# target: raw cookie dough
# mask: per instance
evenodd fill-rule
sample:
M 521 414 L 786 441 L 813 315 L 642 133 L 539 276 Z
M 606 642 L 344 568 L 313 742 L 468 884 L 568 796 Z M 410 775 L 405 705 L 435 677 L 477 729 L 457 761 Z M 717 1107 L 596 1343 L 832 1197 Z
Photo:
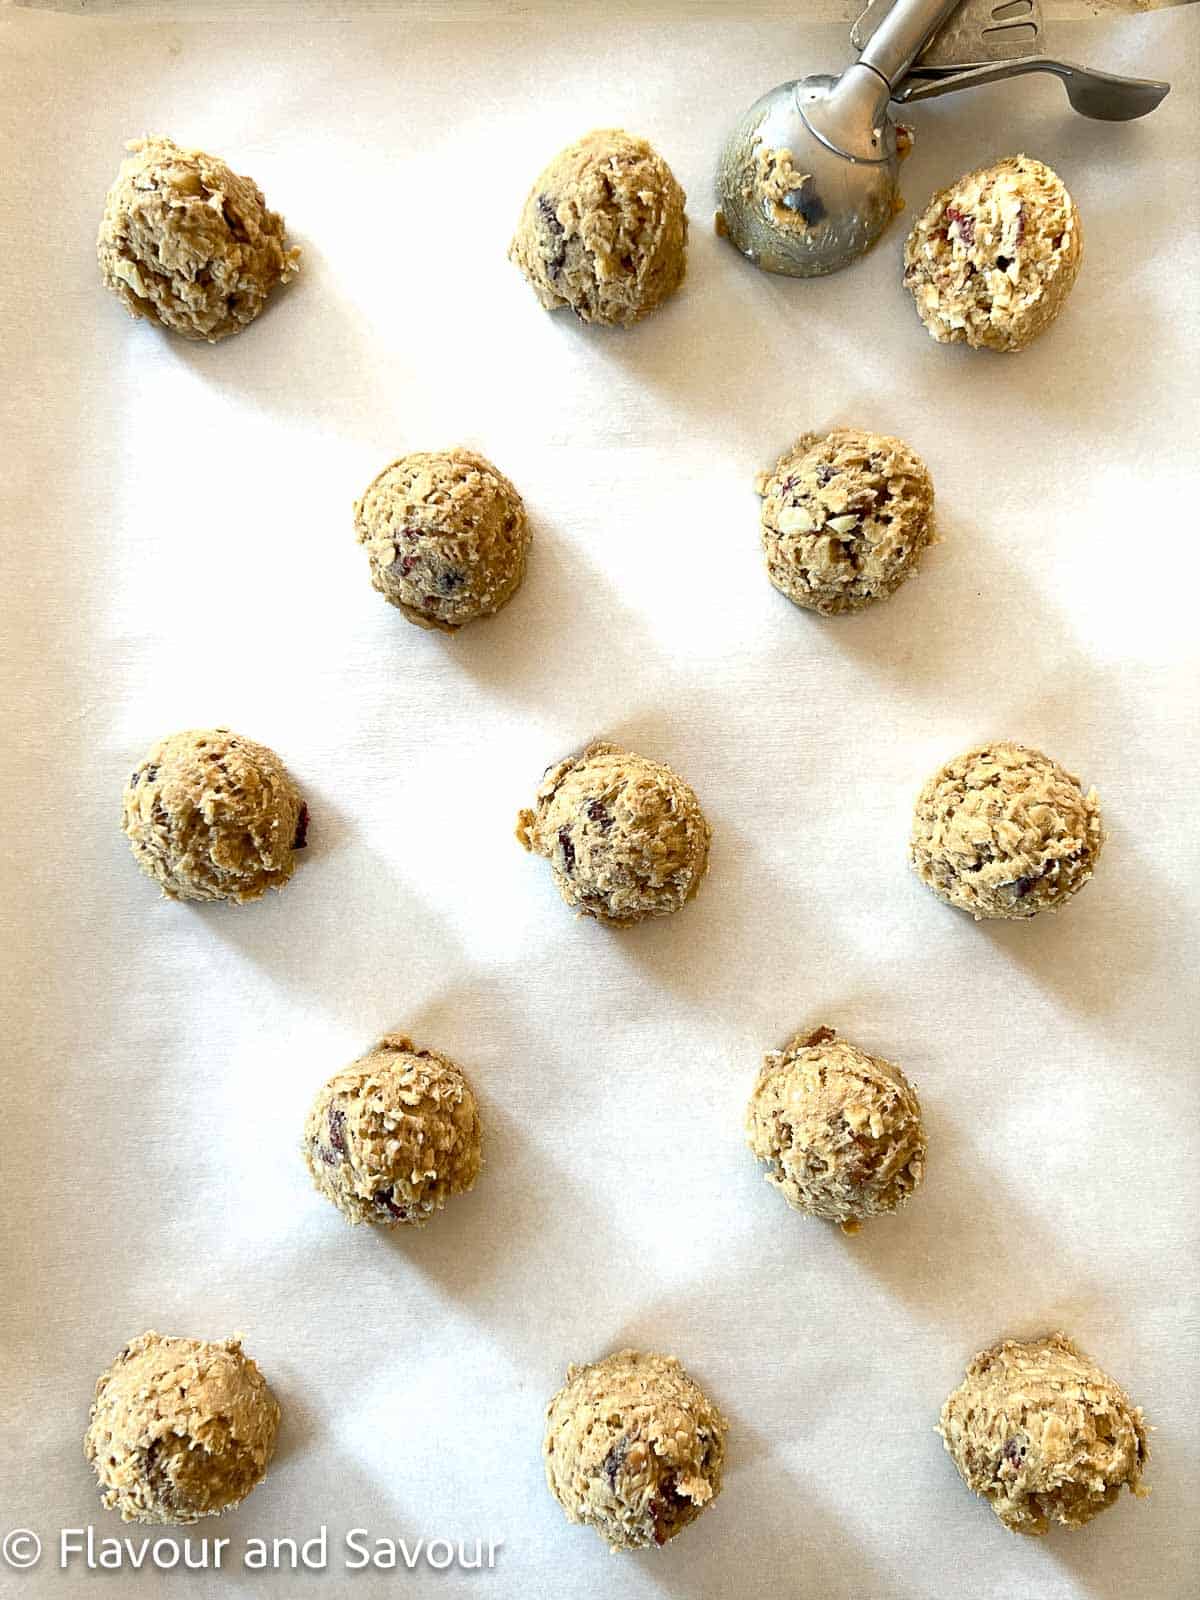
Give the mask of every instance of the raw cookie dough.
M 268 888 L 282 889 L 295 869 L 295 852 L 306 845 L 309 811 L 281 760 L 269 748 L 220 728 L 179 732 L 157 742 L 132 774 L 124 791 L 122 824 L 140 868 L 172 899 L 250 901 L 261 897 Z
M 614 927 L 676 912 L 693 897 L 707 868 L 711 831 L 693 791 L 667 766 L 598 741 L 547 770 L 537 794 L 535 808 L 519 812 L 516 834 L 524 848 L 549 858 L 556 886 L 565 902 L 580 913 Z
M 1080 1528 L 1117 1500 L 1124 1486 L 1140 1499 L 1150 1492 L 1140 1482 L 1148 1456 L 1147 1431 L 1142 1414 L 1116 1382 L 1085 1357 L 1064 1333 L 1055 1333 L 1041 1339 L 1002 1342 L 974 1357 L 960 1386 L 948 1397 L 941 1414 L 939 1432 L 964 1482 L 975 1493 L 987 1499 L 1001 1522 L 1013 1532 L 1044 1536 L 1051 1522 Z
M 786 148 L 772 149 L 755 140 L 752 170 L 747 175 L 747 199 L 752 198 L 768 222 L 777 227 L 805 230 L 823 221 L 827 215 L 825 205 L 815 191 L 811 174 L 795 167 L 792 150 Z
M 145 317 L 186 338 L 214 342 L 238 332 L 258 316 L 275 284 L 287 282 L 299 272 L 299 249 L 286 247 L 283 218 L 267 208 L 263 195 L 251 179 L 234 174 L 222 160 L 198 150 L 184 150 L 165 137 L 150 137 L 128 143 L 129 152 L 108 194 L 97 247 L 103 279 L 134 317 Z
M 675 1358 L 624 1350 L 590 1366 L 569 1366 L 566 1383 L 549 1404 L 543 1450 L 548 1486 L 571 1522 L 589 1525 L 617 1552 L 664 1544 L 698 1516 L 720 1494 L 727 1422 Z
M 453 1196 L 471 1189 L 481 1166 L 481 1126 L 475 1098 L 460 1068 L 438 1052 L 419 1049 L 402 1034 L 387 1034 L 365 1055 L 332 1077 L 319 1092 L 307 1117 L 302 1152 L 315 1187 L 354 1224 L 369 1222 L 390 1228 L 399 1224 L 422 1225 Z
M 367 549 L 373 587 L 416 625 L 451 633 L 473 620 L 496 612 L 512 598 L 523 578 L 530 535 L 523 501 L 511 482 L 485 458 L 464 448 L 441 452 L 417 452 L 398 459 L 377 475 L 354 508 L 356 538 Z
M 541 173 L 526 202 L 509 252 L 548 311 L 567 305 L 584 321 L 610 325 L 634 323 L 660 305 L 679 287 L 685 275 L 687 226 L 684 193 L 669 168 L 646 141 L 619 130 L 599 130 L 563 150 Z
M 794 1208 L 841 1225 L 846 1233 L 856 1233 L 865 1219 L 894 1211 L 906 1203 L 923 1179 L 926 1144 L 919 1100 L 900 1068 L 882 1058 L 871 1056 L 824 1027 L 795 1037 L 783 1051 L 767 1053 L 746 1112 L 746 1138 L 755 1157 L 769 1164 L 767 1179 Z
M 975 748 L 949 762 L 928 780 L 917 799 L 911 834 L 910 860 L 919 877 L 940 899 L 972 914 L 977 919 L 1023 919 L 1062 905 L 1091 878 L 1104 839 L 1096 790 L 1084 791 L 1078 779 L 1041 752 L 1018 744 L 1001 742 Z
M 164 1336 L 150 1330 L 128 1344 L 99 1379 L 84 1441 L 85 1456 L 95 1471 L 104 1505 L 127 1521 L 155 1524 L 188 1524 L 237 1506 L 264 1477 L 275 1448 L 280 1409 L 256 1363 L 244 1354 L 238 1339 L 215 1342 Z
M 1075 203 L 1056 174 L 1039 161 L 1020 155 L 970 173 L 934 197 L 915 224 L 906 242 L 904 282 L 912 294 L 921 320 L 935 340 L 1005 351 L 1020 351 L 1049 326 L 1059 312 L 1078 273 L 1083 245 Z
M 797 605 L 828 615 L 858 610 L 890 594 L 915 570 L 926 547 L 934 540 L 932 481 L 921 459 L 901 440 L 841 426 L 824 435 L 805 434 L 780 458 L 772 472 L 758 476 L 755 489 L 762 498 L 761 521 L 763 548 L 770 582 Z

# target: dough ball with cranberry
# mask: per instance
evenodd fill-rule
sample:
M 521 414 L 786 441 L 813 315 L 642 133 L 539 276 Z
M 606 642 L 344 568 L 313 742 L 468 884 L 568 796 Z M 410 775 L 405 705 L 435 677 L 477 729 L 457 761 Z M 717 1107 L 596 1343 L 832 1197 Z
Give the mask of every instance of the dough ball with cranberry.
M 1028 1535 L 1045 1535 L 1052 1523 L 1078 1529 L 1116 1502 L 1124 1488 L 1143 1498 L 1142 1474 L 1148 1457 L 1147 1430 L 1142 1414 L 1121 1387 L 1060 1332 L 1038 1339 L 1003 1341 L 976 1356 L 942 1409 L 939 1432 L 967 1488 L 988 1501 L 1005 1528 Z
M 893 593 L 915 570 L 934 536 L 932 482 L 923 461 L 902 440 L 841 426 L 824 435 L 806 434 L 755 484 L 761 499 L 762 544 L 770 582 L 798 606 L 827 615 L 860 610 Z
M 646 141 L 619 130 L 594 131 L 560 152 L 539 176 L 526 201 L 509 253 L 547 310 L 568 306 L 584 322 L 612 325 L 632 325 L 662 304 L 680 286 L 686 271 L 687 224 L 684 193 L 668 166 Z
M 934 196 L 910 232 L 904 251 L 904 281 L 913 296 L 918 314 L 934 339 L 1005 352 L 1022 350 L 1050 326 L 1061 310 L 1078 273 L 1082 251 L 1080 223 L 1075 204 L 1060 178 L 1042 162 L 1020 155 L 970 173 Z
M 172 900 L 245 902 L 260 898 L 268 888 L 280 889 L 289 881 L 307 837 L 308 808 L 280 758 L 267 747 L 222 728 L 179 732 L 157 742 L 130 776 L 123 795 L 123 827 L 139 866 Z
M 151 1524 L 188 1524 L 236 1507 L 264 1477 L 275 1447 L 281 1411 L 256 1363 L 245 1354 L 236 1338 L 218 1342 L 166 1336 L 150 1331 L 129 1342 L 98 1381 L 84 1441 L 85 1456 L 95 1471 L 103 1504 L 127 1521 Z
M 306 1122 L 302 1152 L 315 1186 L 353 1224 L 368 1222 L 384 1227 L 423 1225 L 455 1195 L 471 1190 L 481 1166 L 481 1123 L 475 1097 L 461 1069 L 437 1051 L 419 1049 L 404 1035 L 390 1034 L 382 1037 L 371 1051 L 329 1079 L 316 1096 Z
M 299 249 L 287 247 L 283 218 L 268 208 L 261 191 L 250 178 L 236 175 L 224 161 L 201 150 L 181 148 L 168 138 L 154 137 L 130 142 L 128 155 L 108 193 L 97 246 L 103 282 L 120 298 L 132 316 L 154 322 L 187 339 L 215 342 L 241 331 L 260 314 L 272 290 L 299 272 Z
M 607 742 L 597 742 L 546 771 L 533 808 L 520 811 L 516 835 L 526 849 L 548 858 L 561 898 L 578 913 L 617 927 L 678 911 L 694 896 L 707 869 L 711 832 L 694 791 L 668 767 Z
M 846 1233 L 856 1233 L 864 1221 L 901 1208 L 923 1181 L 927 1143 L 918 1096 L 898 1066 L 838 1038 L 834 1030 L 823 1027 L 794 1039 L 784 1050 L 767 1054 L 746 1111 L 746 1135 L 751 1151 L 767 1167 L 766 1178 L 793 1208 L 840 1225 Z
M 548 1404 L 543 1452 L 548 1485 L 570 1522 L 588 1525 L 616 1552 L 665 1545 L 710 1506 L 721 1491 L 727 1421 L 675 1358 L 625 1349 L 591 1365 L 569 1367 L 566 1384 Z
M 1000 742 L 974 748 L 944 765 L 925 784 L 916 802 L 910 840 L 910 862 L 923 883 L 940 899 L 971 914 L 977 920 L 1018 920 L 1061 907 L 1091 879 L 1104 841 L 1097 793 L 1045 754 L 1019 744 Z
M 367 549 L 372 585 L 410 621 L 422 627 L 450 633 L 479 618 L 495 613 L 511 599 L 523 579 L 530 536 L 524 502 L 510 481 L 483 457 L 467 449 L 407 454 L 391 464 L 374 479 L 354 508 L 356 538 Z

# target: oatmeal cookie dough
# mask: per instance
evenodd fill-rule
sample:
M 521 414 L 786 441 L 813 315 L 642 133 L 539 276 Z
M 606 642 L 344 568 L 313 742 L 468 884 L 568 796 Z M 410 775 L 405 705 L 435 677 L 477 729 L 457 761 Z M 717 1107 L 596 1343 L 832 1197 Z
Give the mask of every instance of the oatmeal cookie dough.
M 549 1488 L 571 1522 L 590 1525 L 615 1552 L 663 1545 L 692 1521 L 720 1494 L 727 1422 L 675 1358 L 626 1349 L 592 1365 L 568 1367 L 567 1382 L 548 1405 L 543 1453 Z
M 805 230 L 822 221 L 826 214 L 824 204 L 815 192 L 811 174 L 796 167 L 792 150 L 785 148 L 775 149 L 755 140 L 752 169 L 748 175 L 746 198 L 752 199 L 762 212 L 766 220 L 776 227 Z
M 299 249 L 287 247 L 283 217 L 267 208 L 262 193 L 250 178 L 234 174 L 225 162 L 202 151 L 183 149 L 164 137 L 149 137 L 128 143 L 129 152 L 107 196 L 97 247 L 103 280 L 135 318 L 145 317 L 188 339 L 215 342 L 240 331 L 258 316 L 275 286 L 287 282 L 299 272 Z
M 1052 1521 L 1073 1528 L 1082 1526 L 1117 1501 L 1124 1487 L 1140 1498 L 1150 1493 L 1141 1480 L 1148 1455 L 1147 1432 L 1142 1410 L 1062 1332 L 1029 1341 L 1004 1341 L 974 1357 L 963 1381 L 943 1406 L 938 1430 L 964 1482 L 974 1493 L 988 1500 L 1000 1521 L 1010 1530 L 1029 1535 L 1045 1535 Z
M 454 1195 L 471 1189 L 481 1166 L 481 1124 L 475 1098 L 463 1072 L 440 1053 L 419 1048 L 399 1033 L 384 1035 L 370 1052 L 330 1078 L 318 1093 L 306 1120 L 302 1153 L 315 1186 L 353 1224 L 367 1222 L 390 1228 L 401 1224 L 422 1226 Z
M 865 1219 L 894 1211 L 905 1204 L 923 1180 L 926 1144 L 919 1100 L 901 1070 L 883 1058 L 871 1056 L 824 1027 L 795 1037 L 782 1052 L 768 1052 L 746 1110 L 746 1135 L 751 1152 L 768 1165 L 767 1178 L 793 1208 L 839 1224 L 846 1233 L 856 1233 Z
M 1083 248 L 1076 205 L 1058 176 L 1041 162 L 1021 155 L 972 172 L 934 196 L 912 229 L 904 248 L 904 281 L 913 296 L 920 318 L 934 339 L 1002 351 L 1020 351 L 1048 327 L 1060 311 L 1078 273 Z
M 584 322 L 628 326 L 654 310 L 678 288 L 685 276 L 687 228 L 684 193 L 667 165 L 646 141 L 619 130 L 598 130 L 563 150 L 542 172 L 526 200 L 509 252 L 547 311 L 568 305 Z
M 827 615 L 856 611 L 892 594 L 915 569 L 934 536 L 932 481 L 922 460 L 900 439 L 841 426 L 825 434 L 804 434 L 769 473 L 760 474 L 754 487 L 761 498 L 762 544 L 770 582 L 796 605 Z
M 546 770 L 533 808 L 520 811 L 515 834 L 525 849 L 548 858 L 558 891 L 569 906 L 610 926 L 624 926 L 680 910 L 695 894 L 707 869 L 711 831 L 693 791 L 668 767 L 601 740 Z
M 237 1506 L 264 1477 L 275 1448 L 280 1409 L 256 1363 L 244 1353 L 238 1339 L 215 1342 L 161 1335 L 150 1330 L 128 1344 L 98 1381 L 84 1441 L 85 1456 L 95 1471 L 104 1506 L 119 1512 L 123 1520 L 154 1524 L 189 1524 Z
M 1002 742 L 976 747 L 946 764 L 925 783 L 916 803 L 910 841 L 910 862 L 922 881 L 938 898 L 973 915 L 975 919 L 1027 919 L 1044 910 L 1059 908 L 1091 878 L 1104 840 L 1097 794 L 1045 754 L 1015 743 Z
M 170 899 L 248 901 L 260 898 L 268 888 L 281 889 L 293 875 L 297 852 L 307 844 L 308 808 L 279 757 L 271 749 L 222 728 L 179 732 L 158 741 L 131 775 L 124 792 L 122 825 L 139 866 Z
M 495 613 L 513 597 L 524 575 L 530 533 L 524 503 L 511 482 L 481 455 L 459 447 L 448 451 L 412 453 L 396 460 L 376 476 L 354 508 L 356 538 L 367 550 L 373 587 L 417 626 L 449 633 L 478 618 Z

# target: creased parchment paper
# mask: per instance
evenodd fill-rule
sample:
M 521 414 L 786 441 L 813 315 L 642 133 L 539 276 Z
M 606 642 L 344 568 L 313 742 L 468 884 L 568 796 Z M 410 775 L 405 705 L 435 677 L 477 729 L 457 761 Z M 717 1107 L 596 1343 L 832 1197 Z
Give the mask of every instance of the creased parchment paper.
M 5 948 L 3 1507 L 6 1524 L 38 1530 L 48 1552 L 5 1592 L 216 1595 L 775 1596 L 1184 1600 L 1197 1572 L 1196 620 L 1196 10 L 1058 31 L 1063 55 L 1176 82 L 1160 112 L 1130 126 L 1080 120 L 1052 79 L 1027 80 L 913 110 L 917 147 L 903 174 L 910 215 L 936 187 L 988 159 L 1026 149 L 1063 174 L 1084 218 L 1086 262 L 1060 323 L 1014 358 L 935 346 L 898 283 L 904 218 L 858 268 L 808 285 L 762 277 L 711 233 L 711 176 L 721 139 L 741 107 L 784 76 L 843 65 L 844 29 L 647 16 L 612 33 L 591 13 L 551 7 L 527 20 L 216 26 L 0 15 L 3 442 L 3 933 Z M 234 1549 L 221 1574 L 57 1572 L 58 1528 L 126 1532 L 99 1508 L 79 1444 L 94 1380 L 127 1338 L 146 1328 L 218 1338 L 240 1330 L 284 1406 L 280 1454 L 265 1486 L 219 1527 Z M 1155 1425 L 1148 1503 L 1125 1501 L 1085 1531 L 1022 1543 L 964 1490 L 932 1429 L 942 1400 L 983 1343 L 1062 1326 L 1127 1387 Z M 125 140 L 148 130 L 212 149 L 258 180 L 304 250 L 304 274 L 248 333 L 218 348 L 188 346 L 128 320 L 97 280 L 93 236 Z M 541 1482 L 541 1412 L 568 1365 L 629 1343 L 677 1354 L 732 1419 L 727 1488 L 712 1512 L 667 1551 L 619 1560 L 563 1519 Z M 1039 745 L 1098 787 L 1111 837 L 1096 879 L 1066 912 L 1025 926 L 978 926 L 934 902 L 905 868 L 908 810 L 927 772 L 972 742 L 1006 736 Z M 742 1147 L 741 1112 L 762 1052 L 821 1022 L 902 1063 L 924 1100 L 930 1176 L 909 1211 L 850 1238 L 787 1212 Z M 546 316 L 503 257 L 525 189 L 556 148 L 592 126 L 618 124 L 652 138 L 690 193 L 692 260 L 684 292 L 626 337 Z M 311 1190 L 296 1148 L 306 1106 L 323 1077 L 396 1027 L 451 1054 L 473 1077 L 484 1111 L 486 1168 L 474 1193 L 415 1238 L 351 1232 Z M 872 614 L 824 622 L 790 608 L 762 575 L 752 478 L 801 432 L 842 421 L 904 436 L 930 465 L 944 538 L 917 579 Z M 686 913 L 620 936 L 571 918 L 511 830 L 546 764 L 598 734 L 670 762 L 695 786 L 715 829 L 711 878 Z M 309 797 L 312 848 L 285 894 L 249 908 L 166 904 L 136 871 L 116 825 L 123 778 L 158 734 L 223 722 L 279 750 Z M 525 494 L 536 534 L 526 588 L 502 616 L 450 640 L 413 630 L 371 591 L 350 502 L 394 454 L 461 442 L 488 454 Z M 340 1537 L 355 1526 L 374 1535 L 504 1540 L 493 1571 L 345 1575 Z M 235 1558 L 251 1536 L 310 1538 L 327 1524 L 325 1577 L 244 1572 Z

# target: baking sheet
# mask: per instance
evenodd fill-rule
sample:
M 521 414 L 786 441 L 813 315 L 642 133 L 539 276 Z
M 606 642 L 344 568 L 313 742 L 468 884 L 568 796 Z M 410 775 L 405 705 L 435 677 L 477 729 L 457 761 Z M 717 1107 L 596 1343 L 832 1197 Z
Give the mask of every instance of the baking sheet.
M 898 283 L 904 222 L 854 271 L 807 285 L 759 276 L 711 232 L 713 158 L 733 116 L 781 76 L 843 63 L 842 27 L 647 15 L 613 32 L 591 11 L 550 9 L 527 20 L 216 26 L 0 15 L 3 431 L 5 1111 L 3 1515 L 47 1544 L 37 1570 L 0 1579 L 24 1597 L 107 1580 L 110 1592 L 271 1595 L 343 1592 L 343 1533 L 503 1540 L 491 1572 L 356 1573 L 352 1593 L 690 1595 L 1184 1597 L 1197 1569 L 1195 906 L 1196 76 L 1195 10 L 1059 30 L 1066 56 L 1176 83 L 1159 113 L 1130 126 L 1083 122 L 1047 78 L 917 108 L 908 203 L 982 161 L 1025 148 L 1063 173 L 1084 217 L 1086 264 L 1060 324 L 1015 360 L 934 345 Z M 94 1377 L 144 1327 L 217 1338 L 241 1330 L 284 1405 L 280 1453 L 265 1485 L 218 1527 L 234 1552 L 221 1574 L 57 1572 L 58 1529 L 129 1532 L 99 1508 L 79 1445 Z M 1155 1425 L 1149 1502 L 1125 1501 L 1083 1533 L 1019 1541 L 962 1488 L 931 1427 L 971 1353 L 996 1336 L 1063 1326 L 1127 1386 Z M 197 349 L 130 322 L 97 282 L 92 239 L 123 140 L 150 129 L 215 150 L 258 179 L 304 249 L 304 274 L 243 337 Z M 613 1559 L 544 1492 L 539 1454 L 542 1409 L 568 1364 L 628 1343 L 676 1352 L 733 1419 L 727 1485 L 718 1506 L 665 1552 Z M 932 901 L 903 864 L 909 806 L 927 771 L 975 740 L 1010 736 L 1044 747 L 1099 788 L 1111 837 L 1097 879 L 1066 913 L 1027 926 L 976 926 Z M 786 1211 L 741 1146 L 740 1114 L 762 1051 L 821 1021 L 904 1064 L 930 1124 L 929 1180 L 909 1212 L 850 1239 Z M 824 622 L 790 608 L 761 574 L 752 479 L 799 432 L 846 420 L 907 437 L 932 468 L 944 538 L 916 581 L 870 615 Z M 487 1167 L 475 1191 L 415 1238 L 353 1234 L 311 1190 L 296 1148 L 304 1110 L 323 1077 L 397 1026 L 461 1060 L 484 1104 Z M 688 190 L 693 240 L 685 292 L 626 336 L 543 315 L 503 253 L 526 187 L 553 150 L 593 125 L 625 125 L 653 139 Z M 510 831 L 546 763 L 599 733 L 671 762 L 696 788 L 716 830 L 711 878 L 686 914 L 618 936 L 570 917 Z M 222 721 L 278 749 L 309 796 L 312 846 L 286 893 L 246 909 L 169 905 L 136 873 L 116 824 L 125 771 L 166 730 Z M 503 615 L 452 640 L 414 630 L 370 591 L 349 502 L 394 454 L 463 441 L 491 456 L 526 495 L 536 533 L 528 583 Z M 241 1570 L 247 1540 L 310 1536 L 329 1528 L 325 1575 Z

